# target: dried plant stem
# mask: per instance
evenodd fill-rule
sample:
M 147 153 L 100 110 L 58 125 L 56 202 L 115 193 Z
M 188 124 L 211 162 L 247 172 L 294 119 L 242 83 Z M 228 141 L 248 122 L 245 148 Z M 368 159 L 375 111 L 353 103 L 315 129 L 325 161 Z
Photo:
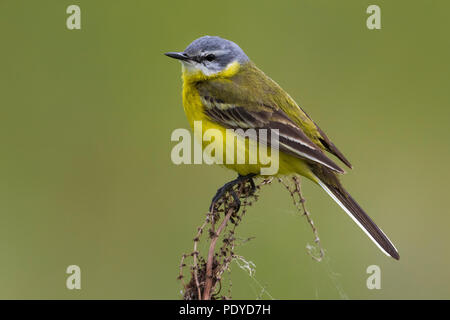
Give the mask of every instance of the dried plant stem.
M 293 200 L 294 204 L 299 210 L 306 218 L 309 225 L 310 225 L 314 235 L 314 243 L 318 246 L 319 250 L 318 256 L 313 253 L 311 248 L 307 247 L 308 254 L 315 260 L 319 262 L 323 259 L 325 253 L 321 245 L 321 244 L 317 228 L 315 226 L 310 214 L 306 208 L 305 203 L 306 201 L 302 194 L 300 177 L 296 176 L 293 176 L 292 179 L 294 187 L 292 188 L 284 181 L 280 178 L 278 179 L 281 184 L 289 191 Z
M 259 197 L 254 193 L 250 183 L 246 182 L 235 186 L 233 190 L 236 195 L 241 201 L 241 208 L 237 212 L 234 205 L 235 200 L 229 191 L 220 199 L 216 203 L 206 215 L 206 219 L 199 228 L 194 240 L 194 247 L 192 253 L 183 255 L 181 261 L 179 269 L 180 273 L 178 277 L 183 285 L 183 298 L 189 300 L 193 299 L 200 300 L 217 299 L 222 287 L 221 278 L 225 271 L 230 271 L 230 265 L 235 256 L 233 251 L 236 246 L 234 233 L 237 226 L 246 212 L 248 207 L 252 204 L 251 198 L 256 200 Z M 206 226 L 210 226 L 209 230 L 209 241 L 206 259 L 202 257 L 199 251 L 199 247 L 200 239 Z M 192 257 L 191 276 L 189 283 L 184 282 L 183 271 L 188 257 Z M 263 186 L 271 183 L 273 179 L 264 179 L 256 187 L 256 193 Z M 217 240 L 223 238 L 223 244 L 217 249 Z M 220 220 L 221 212 L 225 214 L 216 231 L 216 225 Z M 227 297 L 222 296 L 223 299 L 231 299 L 230 293 Z M 230 224 L 232 226 L 226 233 L 225 231 Z M 231 283 L 228 289 L 231 290 Z
M 233 208 L 229 208 L 227 213 L 221 224 L 213 236 L 212 236 L 208 254 L 206 269 L 206 277 L 205 288 L 203 294 L 203 300 L 209 300 L 211 297 L 210 293 L 213 281 L 213 271 L 212 266 L 215 253 L 215 247 L 217 240 L 229 221 L 231 216 L 235 211 Z
M 198 249 L 198 245 L 199 239 L 206 225 L 209 221 L 212 213 L 208 213 L 204 223 L 203 223 L 201 227 L 198 228 L 198 232 L 195 238 L 194 237 L 193 265 L 194 277 L 198 293 L 198 297 L 201 297 L 201 293 L 200 284 L 198 278 L 198 256 L 199 252 Z
M 228 192 L 212 206 L 211 211 L 206 214 L 206 219 L 199 228 L 194 239 L 193 252 L 189 254 L 183 254 L 179 268 L 180 272 L 179 277 L 183 286 L 183 298 L 187 300 L 208 300 L 220 298 L 225 299 L 231 299 L 231 278 L 227 296 L 219 296 L 222 286 L 222 276 L 225 271 L 230 271 L 231 261 L 245 260 L 234 252 L 235 247 L 240 244 L 235 235 L 235 231 L 249 207 L 258 199 L 258 192 L 262 186 L 272 184 L 273 178 L 263 180 L 256 185 L 256 191 L 251 188 L 251 184 L 247 182 L 242 182 L 233 187 L 233 192 Z M 324 255 L 317 229 L 305 205 L 305 200 L 301 191 L 300 178 L 292 177 L 293 186 L 280 179 L 279 180 L 290 193 L 296 208 L 305 216 L 313 231 L 315 237 L 314 242 L 321 249 L 318 256 L 314 255 L 311 248 L 308 248 L 308 252 L 315 260 L 320 261 Z M 206 259 L 199 253 L 199 242 L 204 230 L 209 225 L 209 243 Z M 183 279 L 183 269 L 186 265 L 185 261 L 188 257 L 192 257 L 191 276 L 189 283 L 185 283 Z M 235 196 L 241 200 L 241 209 L 236 211 L 235 202 Z M 218 247 L 217 243 L 218 239 L 222 239 L 222 245 Z M 250 241 L 251 237 L 242 241 Z M 220 222 L 216 231 L 216 225 Z M 262 294 L 267 292 L 263 289 Z M 221 221 L 222 212 L 224 216 Z

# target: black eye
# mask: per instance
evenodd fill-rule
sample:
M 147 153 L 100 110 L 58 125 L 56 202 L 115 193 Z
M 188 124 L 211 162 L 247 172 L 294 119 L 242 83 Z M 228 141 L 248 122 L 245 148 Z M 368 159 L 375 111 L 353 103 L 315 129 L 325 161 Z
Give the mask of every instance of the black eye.
M 209 54 L 205 56 L 205 59 L 208 61 L 212 61 L 216 58 L 214 54 Z

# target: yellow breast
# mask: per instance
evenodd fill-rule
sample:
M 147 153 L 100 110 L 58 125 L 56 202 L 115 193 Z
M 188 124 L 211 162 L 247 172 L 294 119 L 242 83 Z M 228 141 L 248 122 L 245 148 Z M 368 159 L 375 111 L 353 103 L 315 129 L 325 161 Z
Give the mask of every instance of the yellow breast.
M 189 122 L 193 129 L 193 121 L 203 121 L 208 127 L 215 128 L 221 128 L 221 127 L 209 121 L 204 114 L 204 109 L 205 107 L 201 101 L 200 96 L 194 84 L 199 81 L 206 81 L 219 78 L 224 79 L 229 78 L 236 74 L 239 70 L 240 66 L 238 62 L 233 62 L 221 72 L 208 76 L 199 71 L 194 72 L 190 72 L 185 68 L 183 67 L 182 79 L 183 81 L 183 107 Z

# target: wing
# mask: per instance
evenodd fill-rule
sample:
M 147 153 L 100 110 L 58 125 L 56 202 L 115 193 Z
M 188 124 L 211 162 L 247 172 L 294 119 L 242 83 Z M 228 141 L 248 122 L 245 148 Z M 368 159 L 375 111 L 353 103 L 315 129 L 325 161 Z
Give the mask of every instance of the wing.
M 334 155 L 348 167 L 352 169 L 352 165 L 351 164 L 347 159 L 340 151 L 331 141 L 327 136 L 319 127 L 300 107 L 298 107 L 305 115 L 314 125 L 316 130 L 315 137 L 316 142 L 317 144 L 317 140 L 323 148 L 325 150 L 329 152 Z
M 255 95 L 252 89 L 247 90 L 231 79 L 218 79 L 197 83 L 197 88 L 201 98 L 202 102 L 205 107 L 204 112 L 209 118 L 227 128 L 236 129 L 256 129 L 257 134 L 259 129 L 278 129 L 279 150 L 297 157 L 321 164 L 339 173 L 345 173 L 342 169 L 326 156 L 322 149 L 311 140 L 301 127 L 296 124 L 275 102 Z M 269 92 L 270 88 L 261 88 L 270 96 L 277 96 Z
M 334 155 L 350 168 L 352 168 L 351 164 L 326 135 L 316 124 L 295 102 L 281 87 L 250 62 L 231 78 L 211 80 L 197 83 L 197 88 L 207 109 L 208 115 L 218 123 L 221 117 L 239 117 L 238 113 L 244 118 L 234 125 L 222 123 L 221 124 L 229 128 L 242 127 L 246 120 L 258 119 L 258 126 L 266 126 L 261 128 L 271 129 L 267 125 L 282 126 L 286 131 L 279 132 L 285 134 L 285 138 L 281 138 L 280 143 L 286 139 L 290 141 L 289 149 L 296 146 L 302 149 L 308 145 L 310 147 L 314 146 L 314 153 L 324 150 Z M 339 172 L 344 172 L 335 164 L 331 165 L 328 157 L 326 163 L 330 164 L 330 168 Z M 303 144 L 292 145 L 295 140 L 303 141 Z M 250 123 L 247 123 L 247 128 L 257 128 Z M 265 120 L 263 125 L 260 120 Z M 296 151 L 303 153 L 301 149 Z

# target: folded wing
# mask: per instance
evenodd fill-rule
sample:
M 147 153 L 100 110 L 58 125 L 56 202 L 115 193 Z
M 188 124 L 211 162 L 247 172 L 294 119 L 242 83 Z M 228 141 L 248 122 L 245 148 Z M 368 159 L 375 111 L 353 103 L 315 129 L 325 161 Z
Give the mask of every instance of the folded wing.
M 209 118 L 227 128 L 236 129 L 256 129 L 257 135 L 260 129 L 278 129 L 279 150 L 283 152 L 304 159 L 324 165 L 332 170 L 341 173 L 345 173 L 342 169 L 326 156 L 322 149 L 312 142 L 304 132 L 280 109 L 273 108 L 270 106 L 262 106 L 258 107 L 247 105 L 237 105 L 205 94 L 205 90 L 202 90 L 201 99 L 205 107 L 204 112 Z M 270 132 L 275 135 L 275 130 Z M 269 145 L 271 141 L 267 141 Z

